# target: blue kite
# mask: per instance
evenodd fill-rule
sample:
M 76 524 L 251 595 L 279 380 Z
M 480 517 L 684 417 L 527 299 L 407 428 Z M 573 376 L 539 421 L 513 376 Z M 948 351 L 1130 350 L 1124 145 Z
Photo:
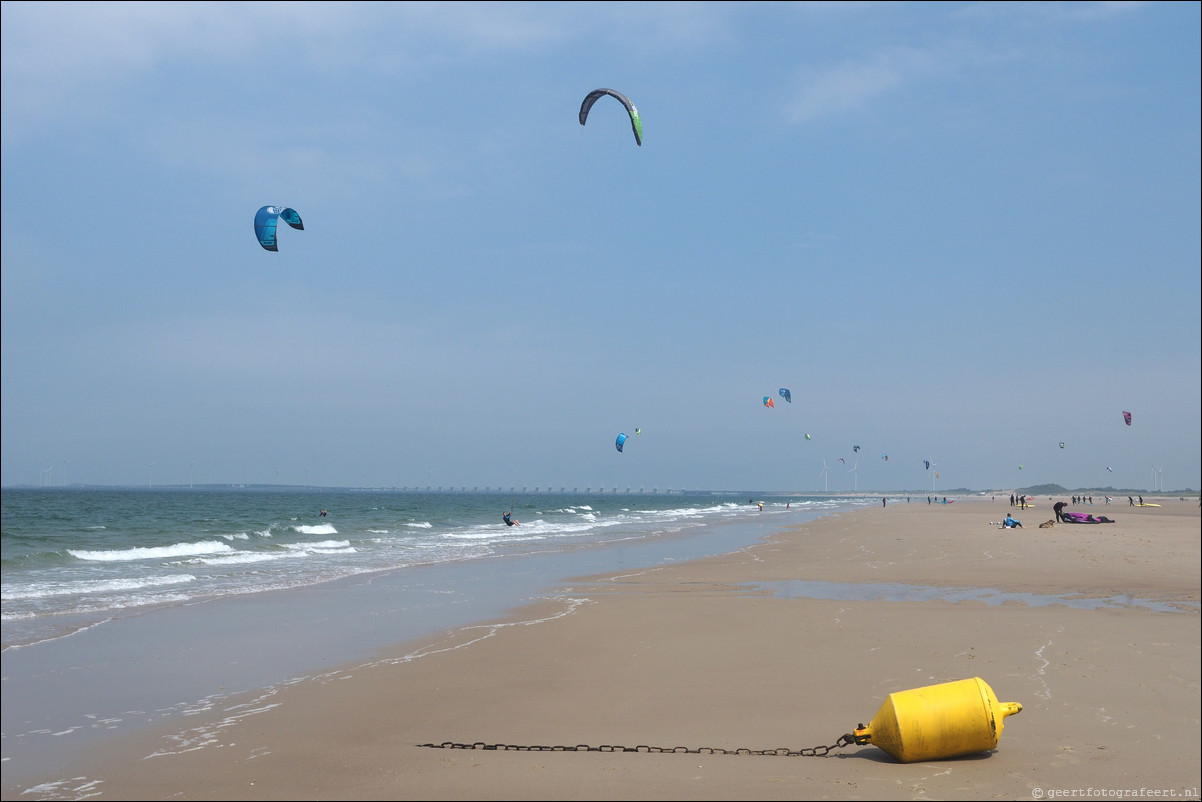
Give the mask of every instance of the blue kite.
M 303 223 L 298 213 L 294 209 L 272 206 L 264 206 L 257 211 L 254 222 L 256 236 L 263 249 L 277 253 L 277 221 L 282 218 L 291 228 L 298 230 L 304 230 Z

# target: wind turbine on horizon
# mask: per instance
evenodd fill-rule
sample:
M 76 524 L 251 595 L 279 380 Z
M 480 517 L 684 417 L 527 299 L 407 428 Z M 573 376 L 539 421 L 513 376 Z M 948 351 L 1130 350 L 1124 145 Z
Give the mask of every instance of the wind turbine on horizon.
M 858 467 L 858 458 L 853 465 L 853 467 L 848 472 L 853 474 L 853 492 L 858 492 L 858 475 L 857 471 Z
M 824 479 L 824 492 L 829 492 L 828 483 L 828 475 L 829 467 L 826 462 L 825 458 L 823 456 L 823 467 L 820 473 L 820 477 Z

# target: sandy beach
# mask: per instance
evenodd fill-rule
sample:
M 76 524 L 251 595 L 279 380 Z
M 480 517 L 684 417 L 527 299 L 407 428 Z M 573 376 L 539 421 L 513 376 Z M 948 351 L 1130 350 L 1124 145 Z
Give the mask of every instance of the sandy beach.
M 1123 503 L 1072 508 L 1111 516 L 1114 524 L 1037 526 L 1054 517 L 1047 498 L 1016 514 L 1025 528 L 1003 531 L 994 523 L 1013 510 L 1002 496 L 928 505 L 923 497 L 810 521 L 750 548 L 720 557 L 581 579 L 508 616 L 392 648 L 369 660 L 194 715 L 187 727 L 134 734 L 102 745 L 35 793 L 4 784 L 3 799 L 360 800 L 1020 799 L 1138 796 L 1198 799 L 1200 779 L 1200 516 L 1197 498 L 1156 500 L 1162 507 L 1132 508 Z M 1007 718 L 996 749 L 961 757 L 902 764 L 873 744 L 841 746 L 840 738 L 870 720 L 891 693 L 975 677 L 985 680 L 1002 702 L 1020 702 L 1023 711 Z M 445 749 L 443 743 L 510 747 Z

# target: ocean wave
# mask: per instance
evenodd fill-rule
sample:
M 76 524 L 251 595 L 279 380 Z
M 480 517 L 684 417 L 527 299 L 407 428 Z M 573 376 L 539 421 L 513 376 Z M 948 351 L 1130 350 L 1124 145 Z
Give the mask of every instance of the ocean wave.
M 329 524 L 319 524 L 317 525 L 300 525 L 292 527 L 296 532 L 301 534 L 316 535 L 320 535 L 337 534 L 337 531 L 333 525 Z
M 197 578 L 190 574 L 177 574 L 175 575 L 136 579 L 128 578 L 105 580 L 89 580 L 60 583 L 33 583 L 13 588 L 7 585 L 0 594 L 0 599 L 7 602 L 24 599 L 44 598 L 68 595 L 83 595 L 103 593 L 121 592 L 195 582 Z
M 185 564 L 200 564 L 214 566 L 239 565 L 273 561 L 292 558 L 295 554 L 288 552 L 257 552 L 240 551 L 229 554 L 195 557 L 181 562 Z
M 321 542 L 288 544 L 283 547 L 292 550 L 342 550 L 350 547 L 350 542 L 346 540 L 330 540 Z
M 138 547 L 116 550 L 82 550 L 68 549 L 67 553 L 79 560 L 101 562 L 121 562 L 154 559 L 175 558 L 229 552 L 233 550 L 228 544 L 217 541 L 202 541 L 194 543 L 179 543 L 162 547 Z

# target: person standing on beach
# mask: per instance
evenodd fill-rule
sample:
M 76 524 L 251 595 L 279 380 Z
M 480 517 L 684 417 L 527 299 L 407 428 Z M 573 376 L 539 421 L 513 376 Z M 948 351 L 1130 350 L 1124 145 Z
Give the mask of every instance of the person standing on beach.
M 1128 497 L 1129 501 L 1129 506 L 1135 506 L 1134 503 L 1133 498 L 1130 496 Z
M 883 497 L 882 500 L 882 505 L 883 507 L 886 506 L 887 498 Z
M 1055 514 L 1055 520 L 1058 522 L 1063 522 L 1062 512 L 1065 505 L 1064 501 L 1057 501 L 1053 506 Z

